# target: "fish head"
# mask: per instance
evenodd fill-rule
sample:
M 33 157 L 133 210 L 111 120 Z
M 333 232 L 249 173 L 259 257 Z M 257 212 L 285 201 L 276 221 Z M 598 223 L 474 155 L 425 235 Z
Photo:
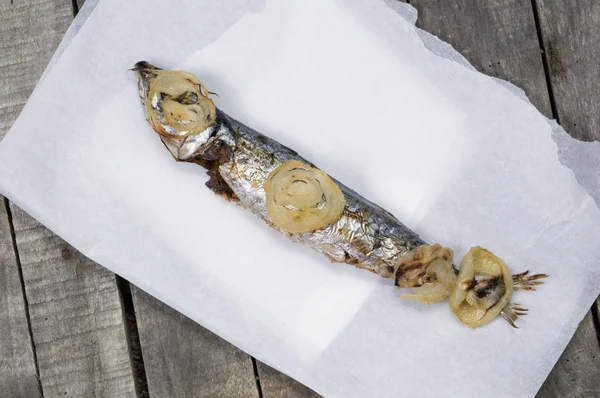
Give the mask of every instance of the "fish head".
M 163 70 L 145 61 L 141 61 L 137 62 L 131 70 L 136 73 L 138 89 L 139 96 L 141 101 L 144 106 L 148 97 L 149 89 L 150 84 L 159 73 Z
M 213 102 L 209 97 L 210 93 L 204 86 L 197 77 L 187 72 L 161 69 L 145 61 L 140 61 L 131 69 L 136 72 L 139 95 L 148 122 L 174 157 L 178 160 L 188 160 L 198 153 L 209 147 L 216 133 L 216 108 Z

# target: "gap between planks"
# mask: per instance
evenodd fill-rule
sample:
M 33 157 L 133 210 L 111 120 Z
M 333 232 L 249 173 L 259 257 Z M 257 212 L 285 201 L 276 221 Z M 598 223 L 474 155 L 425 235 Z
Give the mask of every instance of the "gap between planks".
M 600 40 L 600 2 L 593 0 L 566 1 L 562 0 L 536 0 L 539 23 L 544 42 L 551 83 L 556 99 L 557 115 L 561 120 L 561 124 L 567 127 L 571 136 L 584 141 L 600 141 L 600 61 L 600 48 L 597 44 Z
M 41 384 L 39 367 L 36 349 L 29 310 L 29 304 L 25 287 L 23 272 L 18 249 L 17 248 L 17 244 L 15 231 L 12 214 L 9 201 L 7 198 L 3 198 L 5 208 L 9 226 L 12 245 L 22 291 L 24 306 L 25 304 L 25 314 L 28 332 L 33 354 L 33 362 L 37 381 L 38 391 L 41 397 L 44 396 Z
M 541 55 L 544 72 L 552 114 L 552 116 L 560 125 L 560 119 L 558 113 L 553 87 L 550 71 L 548 58 L 544 39 L 540 23 L 539 16 L 537 0 L 531 0 L 534 21 L 541 51 Z
M 115 275 L 117 285 L 123 310 L 123 319 L 129 352 L 133 370 L 134 382 L 137 397 L 149 397 L 148 387 L 148 383 L 139 333 L 131 289 L 129 282 L 117 275 Z
M 8 202 L 0 195 L 0 391 L 9 396 L 26 396 L 37 397 L 41 396 L 38 368 L 34 356 L 34 349 L 31 336 L 29 317 L 27 313 L 28 307 L 25 301 L 21 272 L 16 260 L 11 227 L 7 210 Z
M 253 366 L 253 370 L 255 370 L 255 376 L 259 378 L 260 379 L 260 376 L 258 371 L 258 367 Z M 74 9 L 75 11 L 75 6 L 77 6 L 77 2 L 74 2 Z M 554 115 L 555 114 L 556 116 L 555 109 L 552 109 Z M 595 322 L 597 325 L 597 317 L 596 315 Z M 537 35 L 540 40 L 541 42 L 541 36 Z M 550 85 L 548 85 L 548 89 L 550 90 Z M 543 57 L 545 57 L 545 53 L 544 52 Z M 259 387 L 260 385 L 260 380 L 259 381 Z M 256 363 L 255 361 L 252 362 Z M 120 289 L 119 289 L 120 291 L 122 290 Z M 551 100 L 552 102 L 552 99 Z
M 263 394 L 262 389 L 259 372 L 258 371 L 257 360 L 253 357 L 251 357 L 254 375 L 256 381 L 256 385 L 258 396 L 259 398 L 263 398 Z
M 591 311 L 593 319 L 594 328 L 595 328 L 598 345 L 600 348 L 600 298 L 592 307 Z M 600 362 L 600 357 L 598 359 Z
M 73 394 L 92 395 L 134 395 L 134 389 L 124 331 L 119 329 L 123 322 L 114 276 L 68 248 L 64 242 L 3 198 L 1 206 L 7 205 L 6 222 L 10 225 L 11 245 L 18 262 L 19 293 L 25 301 L 22 318 L 27 320 L 22 330 L 29 335 L 33 358 L 16 358 L 20 361 L 34 363 L 37 395 L 31 391 L 16 396 L 52 396 Z M 44 68 L 72 19 L 73 11 L 71 2 L 66 0 L 21 0 L 13 6 L 0 5 L 3 34 L 0 38 L 0 48 L 7 63 L 0 65 L 0 140 L 14 121 L 38 80 Z M 28 381 L 22 376 L 9 375 L 7 379 L 0 380 L 0 384 L 8 383 L 9 390 L 2 390 L 12 396 L 10 387 L 13 380 L 19 385 Z M 5 270 L 12 265 L 0 264 Z M 19 362 L 12 365 L 17 369 Z

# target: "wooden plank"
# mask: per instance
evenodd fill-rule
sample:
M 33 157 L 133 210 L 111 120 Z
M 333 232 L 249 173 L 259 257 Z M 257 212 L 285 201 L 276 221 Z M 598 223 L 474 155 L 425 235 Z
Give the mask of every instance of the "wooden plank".
M 563 397 L 567 396 L 578 397 L 600 397 L 600 350 L 592 316 L 590 311 L 580 325 L 577 332 L 565 350 L 563 354 L 537 395 L 538 398 Z
M 8 2 L 0 5 L 0 139 L 4 136 L 20 112 L 42 73 L 47 63 L 69 25 L 72 19 L 72 6 L 70 0 L 17 0 L 12 5 Z
M 299 382 L 272 368 L 267 365 L 257 361 L 257 365 L 263 397 L 266 398 L 316 398 L 321 396 Z
M 251 357 L 235 347 L 136 287 L 132 286 L 132 292 L 144 362 L 148 383 L 149 396 L 168 397 L 258 397 L 258 391 L 255 379 Z
M 0 195 L 0 389 L 6 397 L 41 397 L 38 380 L 33 348 L 29 328 L 27 309 L 23 293 L 19 270 L 14 250 L 5 200 Z
M 413 0 L 409 2 L 418 9 L 417 26 L 437 36 L 450 44 L 459 52 L 477 69 L 485 74 L 506 80 L 525 90 L 532 103 L 546 116 L 551 116 L 551 109 L 541 56 L 541 52 L 530 0 L 506 0 L 484 1 L 462 0 L 445 1 L 431 0 Z
M 44 396 L 135 396 L 135 391 L 119 295 L 114 275 L 94 264 L 19 209 L 11 205 L 16 241 L 21 264 L 33 340 Z M 0 139 L 4 135 L 21 110 L 73 17 L 72 1 L 68 0 L 19 0 L 12 4 L 3 4 L 0 8 Z M 24 386 L 29 379 L 23 378 Z
M 293 388 L 286 390 L 280 386 L 283 384 L 289 384 L 291 379 L 290 379 L 267 367 L 265 365 L 259 364 L 259 370 L 264 386 L 270 386 L 271 381 L 278 380 L 284 380 L 278 383 L 276 381 L 274 391 L 282 391 L 284 392 L 272 396 L 296 396 L 296 395 L 289 395 L 287 391 L 291 390 L 295 390 L 294 386 Z M 537 100 L 532 95 L 532 99 L 534 103 L 538 102 L 537 105 L 542 109 L 544 103 Z M 265 396 L 269 396 L 270 387 L 264 388 L 263 389 Z M 515 81 L 519 86 L 524 87 L 525 85 L 518 83 L 520 82 Z M 502 71 L 501 70 L 497 76 L 507 78 L 501 75 Z M 468 56 L 466 57 L 472 62 L 474 61 Z M 528 90 L 530 92 L 534 91 Z M 546 108 L 546 113 L 548 110 Z M 136 295 L 134 293 L 134 298 Z M 297 383 L 299 386 L 302 386 Z M 488 74 L 491 72 L 487 72 Z M 275 392 L 272 394 L 276 394 Z M 304 395 L 297 395 L 300 396 Z
M 9 396 L 41 396 L 41 389 L 37 373 L 34 350 L 29 328 L 28 312 L 12 241 L 4 198 L 0 204 L 0 290 L 0 389 Z M 49 18 L 40 19 L 40 42 L 33 45 L 21 36 L 22 26 L 30 21 L 27 15 L 31 4 L 14 5 L 12 0 L 0 3 L 0 139 L 2 138 L 20 111 L 31 90 L 37 81 L 36 73 L 42 65 L 37 65 L 32 61 L 40 53 L 51 51 L 60 38 L 52 33 L 48 27 Z M 69 24 L 69 18 L 61 16 L 63 8 L 41 5 L 42 9 L 54 11 L 46 15 L 56 18 L 58 27 Z M 22 74 L 22 68 L 26 64 L 31 72 Z
M 546 53 L 551 85 L 559 120 L 573 137 L 587 141 L 600 140 L 600 61 L 600 2 L 596 0 L 579 0 L 575 1 L 553 0 L 536 0 L 542 39 Z
M 510 81 L 525 90 L 532 102 L 544 114 L 551 117 L 551 109 L 549 91 L 547 87 L 536 28 L 534 10 L 529 0 L 499 0 L 492 2 L 477 2 L 477 6 L 473 8 L 473 2 L 468 0 L 460 0 L 449 2 L 439 2 L 435 0 L 412 0 L 411 4 L 417 7 L 419 14 L 418 26 L 434 34 L 451 44 L 467 58 L 476 68 L 484 73 Z M 598 368 L 598 344 L 590 313 L 583 321 L 565 352 L 547 379 L 540 392 L 541 396 L 566 396 L 578 391 L 596 391 L 600 385 L 600 372 Z M 580 32 L 581 37 L 598 37 L 600 31 L 589 23 L 583 28 L 589 32 Z M 547 24 L 552 26 L 554 16 L 546 12 Z M 586 98 L 596 98 L 597 105 L 600 91 L 596 90 L 595 97 L 588 92 Z M 561 6 L 560 14 L 564 9 L 565 1 L 553 1 Z M 579 7 L 579 2 L 572 2 L 569 7 Z M 597 44 L 598 40 L 590 42 L 590 46 Z M 600 117 L 600 111 L 593 115 Z M 591 355 L 581 355 L 586 351 Z M 597 58 L 594 65 L 598 65 Z
M 31 325 L 44 396 L 135 396 L 135 389 L 119 294 L 114 275 L 83 256 L 16 206 L 11 205 L 17 244 L 29 306 Z
M 534 2 L 538 17 L 540 34 L 545 51 L 547 70 L 557 117 L 572 137 L 588 141 L 600 140 L 600 51 L 598 44 L 600 37 L 600 3 L 595 0 L 582 0 L 575 2 L 569 2 L 553 0 L 538 0 Z M 600 332 L 600 324 L 596 316 L 595 325 L 589 313 L 545 384 L 552 386 L 539 392 L 545 396 L 559 396 L 556 391 L 573 391 L 574 396 L 600 396 L 600 355 L 598 347 Z M 596 304 L 596 315 L 598 315 L 599 300 Z

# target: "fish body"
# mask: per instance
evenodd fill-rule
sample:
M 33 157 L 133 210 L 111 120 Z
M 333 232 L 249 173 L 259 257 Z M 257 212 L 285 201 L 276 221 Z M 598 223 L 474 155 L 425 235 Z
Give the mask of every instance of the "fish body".
M 205 168 L 209 177 L 206 185 L 215 193 L 250 210 L 257 218 L 294 241 L 311 247 L 333 261 L 347 263 L 394 280 L 397 287 L 411 289 L 412 293 L 401 296 L 425 304 L 437 303 L 450 296 L 450 305 L 460 321 L 471 327 L 481 326 L 500 314 L 513 325 L 518 316 L 525 314 L 525 309 L 509 302 L 513 289 L 534 290 L 546 274 L 530 275 L 526 272 L 512 276 L 504 263 L 489 251 L 478 247 L 472 248 L 461 264 L 460 273 L 452 265 L 453 251 L 438 244 L 429 245 L 390 213 L 328 175 L 295 151 L 239 122 L 216 107 L 209 97 L 210 93 L 195 76 L 187 72 L 162 70 L 142 60 L 132 68 L 137 73 L 139 94 L 148 121 L 176 161 L 195 163 Z
M 218 132 L 215 137 L 215 146 L 226 147 L 227 159 L 218 166 L 219 175 L 232 191 L 239 202 L 254 213 L 258 218 L 295 241 L 309 246 L 325 255 L 333 261 L 349 263 L 389 278 L 394 273 L 394 263 L 397 257 L 404 254 L 425 243 L 419 236 L 404 225 L 390 213 L 379 206 L 369 201 L 337 180 L 333 179 L 343 193 L 345 201 L 344 209 L 337 221 L 325 227 L 311 232 L 297 233 L 286 232 L 272 223 L 267 210 L 264 184 L 270 173 L 288 161 L 296 160 L 316 168 L 313 163 L 303 158 L 294 151 L 278 142 L 259 133 L 217 110 L 217 118 Z M 202 153 L 196 152 L 193 157 L 203 157 Z

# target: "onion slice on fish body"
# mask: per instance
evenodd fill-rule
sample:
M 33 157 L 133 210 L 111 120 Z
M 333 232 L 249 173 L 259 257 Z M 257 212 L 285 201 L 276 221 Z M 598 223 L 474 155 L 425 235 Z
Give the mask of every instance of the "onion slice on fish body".
M 395 283 L 398 288 L 410 288 L 412 293 L 400 295 L 403 298 L 412 300 L 422 304 L 431 304 L 439 302 L 447 298 L 455 288 L 457 279 L 452 265 L 453 251 L 438 244 L 420 246 L 404 256 L 399 257 L 396 262 Z
M 269 174 L 263 186 L 266 194 L 266 202 L 267 212 L 274 225 L 287 232 L 296 233 L 311 232 L 323 228 L 339 219 L 344 210 L 345 204 L 344 196 L 337 184 L 324 172 L 296 160 L 291 160 L 284 163 Z

